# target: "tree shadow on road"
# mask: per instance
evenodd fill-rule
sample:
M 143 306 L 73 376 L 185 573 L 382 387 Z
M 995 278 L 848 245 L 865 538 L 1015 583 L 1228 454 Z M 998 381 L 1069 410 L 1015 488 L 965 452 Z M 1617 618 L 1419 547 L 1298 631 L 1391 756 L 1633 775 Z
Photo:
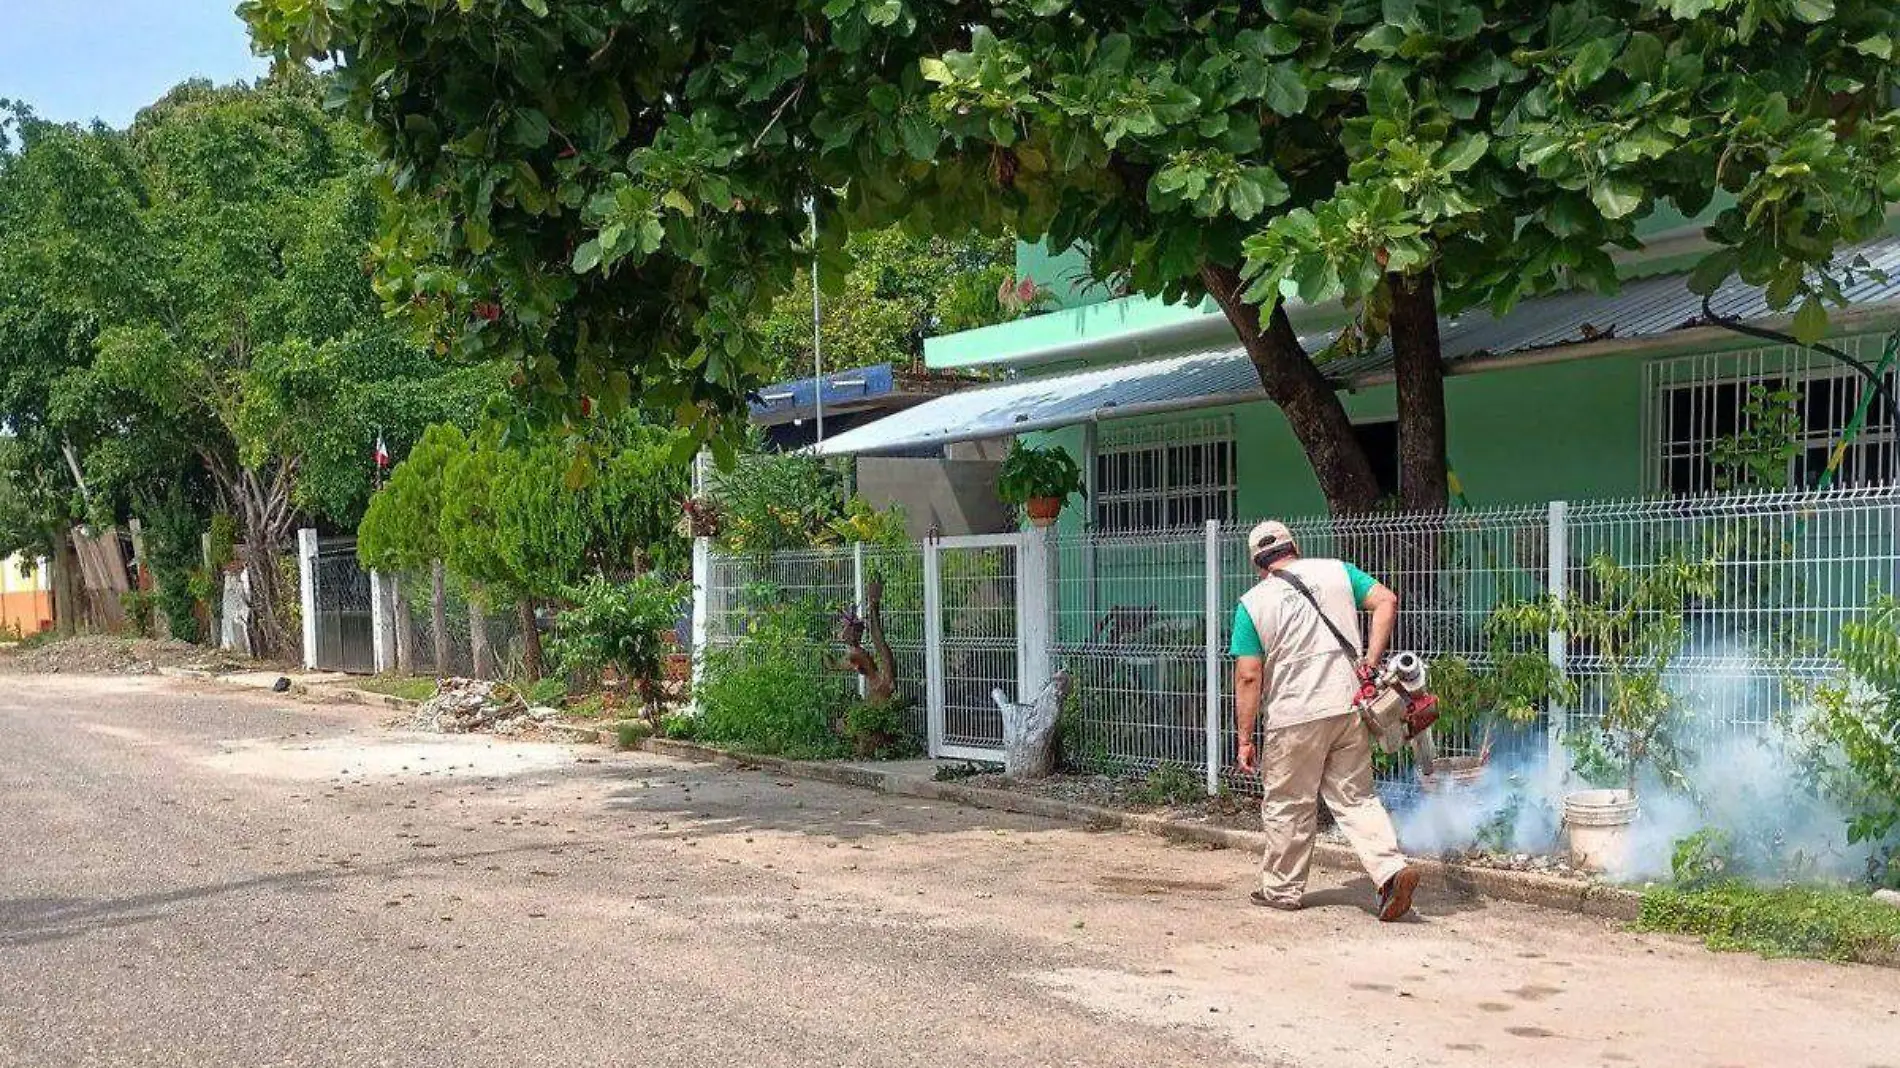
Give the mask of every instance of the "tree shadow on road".
M 257 890 L 288 891 L 333 888 L 338 884 L 514 854 L 537 852 L 574 843 L 551 839 L 544 842 L 393 862 L 307 869 L 105 899 L 49 897 L 28 897 L 0 900 L 0 948 L 25 947 L 165 918 L 171 906 Z

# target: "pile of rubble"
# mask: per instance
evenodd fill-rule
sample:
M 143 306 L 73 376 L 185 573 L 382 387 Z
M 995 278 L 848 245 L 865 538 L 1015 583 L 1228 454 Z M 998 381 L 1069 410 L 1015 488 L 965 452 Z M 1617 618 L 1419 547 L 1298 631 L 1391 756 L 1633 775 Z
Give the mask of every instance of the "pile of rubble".
M 34 642 L 0 653 L 0 670 L 25 673 L 146 675 L 156 673 L 158 669 L 175 667 L 218 672 L 257 667 L 256 661 L 174 639 L 149 639 L 99 635 L 83 635 L 65 639 Z
M 529 706 L 507 685 L 490 681 L 464 678 L 448 678 L 440 681 L 436 693 L 402 721 L 401 725 L 412 729 L 443 733 L 487 732 L 504 735 L 522 734 L 557 716 L 555 709 Z

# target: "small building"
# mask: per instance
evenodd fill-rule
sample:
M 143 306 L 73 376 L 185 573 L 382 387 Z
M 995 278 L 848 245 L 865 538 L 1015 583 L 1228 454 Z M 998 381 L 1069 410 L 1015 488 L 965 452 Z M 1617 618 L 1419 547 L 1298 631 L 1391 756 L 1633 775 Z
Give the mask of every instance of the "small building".
M 0 641 L 15 640 L 35 635 L 54 626 L 53 600 L 48 563 L 15 554 L 0 561 Z
M 1753 386 L 1794 394 L 1798 425 L 1788 476 L 1792 487 L 1814 486 L 1867 392 L 1858 371 L 1810 349 L 1743 336 L 1710 321 L 1684 273 L 1695 258 L 1700 229 L 1677 221 L 1676 229 L 1650 235 L 1646 257 L 1623 263 L 1624 285 L 1618 294 L 1568 293 L 1525 301 L 1500 320 L 1478 310 L 1440 321 L 1445 355 L 1449 465 L 1465 501 L 1476 506 L 1703 493 L 1718 489 L 1714 452 L 1746 422 Z M 1065 511 L 1062 527 L 1105 533 L 1178 528 L 1264 516 L 1321 515 L 1325 500 L 1289 424 L 1262 391 L 1253 367 L 1224 316 L 1209 301 L 1192 307 L 1063 285 L 1078 272 L 1072 259 L 1027 246 L 1019 250 L 1019 271 L 1056 290 L 1065 306 L 1042 316 L 928 340 L 925 360 L 933 370 L 991 372 L 1007 380 L 935 399 L 826 439 L 817 450 L 830 455 L 915 455 L 967 442 L 1025 437 L 1064 445 L 1082 465 L 1089 487 L 1087 507 Z M 1900 238 L 1886 237 L 1842 254 L 1869 261 L 1848 291 L 1851 307 L 1831 310 L 1829 342 L 1869 365 L 1881 364 L 1889 331 L 1900 325 Z M 1325 364 L 1387 493 L 1397 491 L 1397 421 L 1389 348 Z M 1893 481 L 1900 458 L 1890 411 L 1877 403 L 1846 447 L 1834 485 Z M 1778 327 L 1759 291 L 1732 278 L 1710 300 L 1719 317 Z M 1292 313 L 1309 352 L 1323 348 L 1341 319 L 1338 310 L 1303 308 Z

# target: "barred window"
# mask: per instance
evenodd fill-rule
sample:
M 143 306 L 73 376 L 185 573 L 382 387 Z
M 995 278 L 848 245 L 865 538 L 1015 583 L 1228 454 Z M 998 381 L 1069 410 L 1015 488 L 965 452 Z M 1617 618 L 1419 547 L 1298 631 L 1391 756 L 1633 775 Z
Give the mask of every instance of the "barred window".
M 1869 388 L 1865 377 L 1827 357 L 1786 346 L 1732 353 L 1705 354 L 1655 362 L 1648 366 L 1646 488 L 1653 492 L 1692 494 L 1761 487 L 1773 481 L 1738 461 L 1737 453 L 1753 453 L 1758 464 L 1774 453 L 1773 443 L 1785 440 L 1785 480 L 1790 488 L 1816 487 Z M 1900 451 L 1891 410 L 1876 395 L 1868 405 L 1863 423 L 1844 451 L 1832 485 L 1848 486 L 1892 483 L 1900 472 Z M 1845 339 L 1838 346 L 1870 366 L 1880 363 L 1883 339 L 1871 336 Z M 1891 368 L 1884 375 L 1890 390 L 1896 385 Z
M 1231 416 L 1181 422 L 1171 422 L 1130 429 L 1103 429 L 1098 439 L 1093 460 L 1093 529 L 1113 533 L 1199 526 L 1210 520 L 1228 522 L 1236 512 L 1236 459 Z

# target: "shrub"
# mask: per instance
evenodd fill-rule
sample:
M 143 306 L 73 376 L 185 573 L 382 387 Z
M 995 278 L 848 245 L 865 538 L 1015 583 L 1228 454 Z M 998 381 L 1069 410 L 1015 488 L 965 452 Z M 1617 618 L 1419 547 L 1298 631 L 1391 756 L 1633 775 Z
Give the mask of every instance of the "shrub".
M 1800 956 L 1870 963 L 1900 963 L 1900 910 L 1859 893 L 1839 888 L 1761 888 L 1733 881 L 1698 888 L 1660 887 L 1644 893 L 1636 927 L 1640 930 L 1701 936 L 1711 949 L 1754 951 L 1766 956 Z
M 1067 451 L 1060 446 L 1036 446 L 1023 444 L 1019 438 L 1009 452 L 999 471 L 997 492 L 999 498 L 1004 504 L 1021 505 L 1038 498 L 1054 498 L 1064 501 L 1083 492 L 1084 484 L 1079 467 Z
M 623 750 L 635 749 L 644 741 L 652 736 L 654 732 L 649 723 L 637 720 L 627 720 L 616 723 L 615 732 L 616 748 Z
M 673 712 L 662 716 L 659 726 L 660 737 L 679 740 L 690 740 L 696 737 L 698 732 L 698 722 L 695 716 L 680 712 Z
M 129 635 L 138 638 L 148 637 L 153 633 L 156 605 L 154 594 L 149 592 L 133 590 L 120 594 L 120 602 Z
M 1876 602 L 1867 618 L 1843 624 L 1837 656 L 1844 669 L 1843 677 L 1816 689 L 1813 714 L 1806 727 L 1813 747 L 1809 757 L 1812 773 L 1824 792 L 1850 813 L 1849 842 L 1888 843 L 1889 848 L 1875 850 L 1870 872 L 1873 882 L 1900 885 L 1900 866 L 1890 840 L 1900 828 L 1900 603 L 1887 596 Z
M 1183 765 L 1163 762 L 1147 773 L 1134 796 L 1138 802 L 1160 806 L 1171 806 L 1192 804 L 1205 799 L 1207 794 L 1204 782 Z
M 861 701 L 848 707 L 843 720 L 843 734 L 854 755 L 865 758 L 900 759 L 918 754 L 922 748 L 908 730 L 902 716 L 902 706 L 892 703 L 878 703 Z
M 526 685 L 522 690 L 522 695 L 530 706 L 545 706 L 558 707 L 568 698 L 568 688 L 566 680 L 558 677 L 546 677 Z
M 650 573 L 617 584 L 597 575 L 567 592 L 575 605 L 560 615 L 559 632 L 553 644 L 555 657 L 565 670 L 595 673 L 611 665 L 636 686 L 649 713 L 656 713 L 667 650 L 665 636 L 673 630 L 686 592 L 683 585 Z
M 768 610 L 752 617 L 750 633 L 731 648 L 709 650 L 697 696 L 700 737 L 712 743 L 760 753 L 812 758 L 841 755 L 845 746 L 834 727 L 855 698 L 855 689 L 849 677 L 828 667 L 825 643 L 813 639 L 809 623 L 798 611 Z

